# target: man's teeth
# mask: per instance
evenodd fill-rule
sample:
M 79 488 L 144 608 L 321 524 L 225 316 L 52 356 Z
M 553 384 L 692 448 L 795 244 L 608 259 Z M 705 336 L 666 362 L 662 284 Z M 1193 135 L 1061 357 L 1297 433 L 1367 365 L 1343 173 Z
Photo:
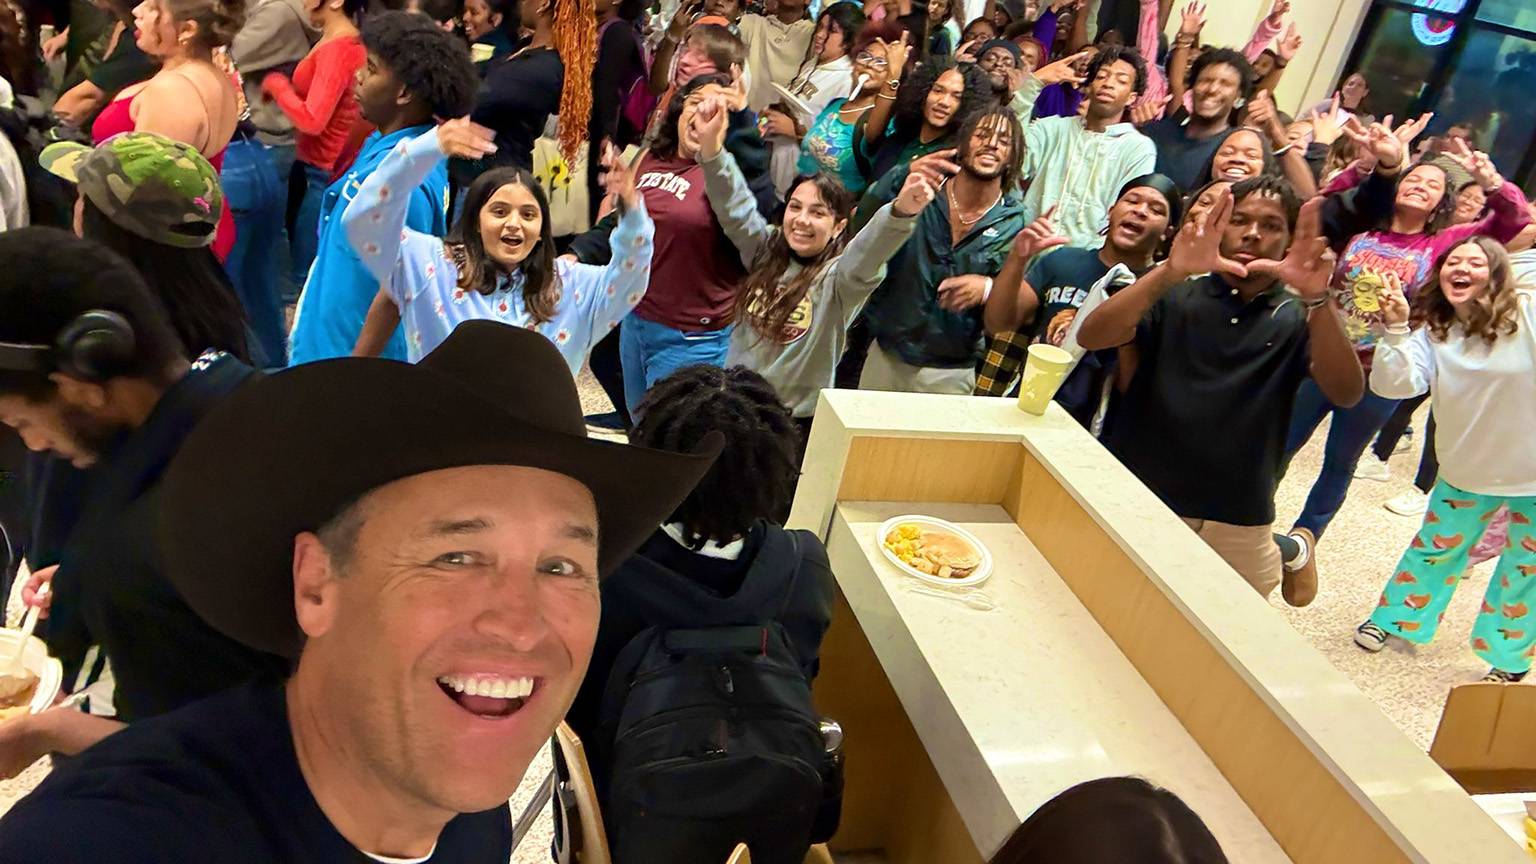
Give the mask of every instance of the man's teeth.
M 477 676 L 445 676 L 438 679 L 439 683 L 457 692 L 465 695 L 507 699 L 518 698 L 525 698 L 531 694 L 535 679 L 522 677 L 512 678 L 504 678 Z

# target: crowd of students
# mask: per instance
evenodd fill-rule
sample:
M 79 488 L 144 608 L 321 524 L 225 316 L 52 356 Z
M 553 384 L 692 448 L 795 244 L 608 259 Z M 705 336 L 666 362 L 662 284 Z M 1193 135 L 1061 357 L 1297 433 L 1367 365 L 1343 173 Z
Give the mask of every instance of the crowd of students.
M 74 706 L 0 724 L 0 773 L 12 776 L 46 753 L 66 758 L 48 781 L 0 822 L 0 861 L 112 859 L 125 846 L 147 850 L 136 860 L 333 861 L 347 848 L 380 860 L 503 861 L 510 828 L 493 814 L 562 716 L 590 743 L 601 793 L 618 809 L 637 792 L 633 703 L 624 703 L 657 628 L 689 631 L 696 647 L 771 619 L 789 677 L 808 691 L 831 612 L 832 576 L 816 536 L 782 528 L 822 388 L 997 396 L 1013 393 L 1029 345 L 1061 345 L 1075 363 L 1056 400 L 1259 593 L 1305 607 L 1318 592 L 1317 547 L 1356 475 L 1376 479 L 1425 398 L 1432 411 L 1416 493 L 1390 506 L 1424 523 L 1353 639 L 1365 650 L 1430 639 L 1469 562 L 1499 556 L 1471 642 L 1495 682 L 1521 681 L 1536 648 L 1536 453 L 1519 436 L 1536 421 L 1536 231 L 1531 204 L 1478 146 L 1478 130 L 1428 115 L 1396 124 L 1357 72 L 1308 113 L 1286 117 L 1272 95 L 1302 40 L 1279 0 L 1242 50 L 1201 44 L 1205 7 L 1191 3 L 1165 45 L 1166 3 L 1105 0 L 1095 22 L 1081 0 L 1002 0 L 971 21 L 955 0 L 693 2 L 254 0 L 100 0 L 100 21 L 55 21 L 62 35 L 37 46 L 38 11 L 16 8 L 0 70 L 23 100 L 1 110 L 0 418 L 31 449 L 6 537 L 33 568 L 23 597 L 49 612 L 42 631 L 79 697 Z M 1192 850 L 1216 843 L 1166 791 L 1114 783 L 1071 791 L 1026 823 L 997 861 L 1086 861 L 1174 822 Z M 813 817 L 827 766 L 818 762 L 770 789 L 783 819 L 741 831 L 794 861 L 825 827 Z M 1290 529 L 1277 530 L 1276 484 L 1324 417 L 1330 418 L 1322 468 Z M 819 750 L 823 738 L 797 689 L 779 727 L 732 744 Z M 1088 832 L 1079 802 L 1125 799 L 1153 817 Z M 589 365 L 617 410 L 583 420 L 573 381 Z M 615 817 L 615 848 L 656 852 L 655 835 Z M 585 441 L 587 425 L 626 430 L 631 446 Z M 65 80 L 40 86 L 43 59 L 69 58 Z

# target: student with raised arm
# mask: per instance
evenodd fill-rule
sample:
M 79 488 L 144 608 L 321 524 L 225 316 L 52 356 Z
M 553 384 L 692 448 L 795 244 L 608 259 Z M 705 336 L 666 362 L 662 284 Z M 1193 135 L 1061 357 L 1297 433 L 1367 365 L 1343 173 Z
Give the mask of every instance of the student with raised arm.
M 1322 229 L 1322 198 L 1300 206 L 1288 183 L 1262 175 L 1221 191 L 1215 208 L 1183 225 L 1166 261 L 1086 314 L 1076 340 L 1087 351 L 1134 343 L 1139 359 L 1105 437 L 1106 446 L 1264 597 L 1282 582 L 1281 554 L 1271 534 L 1276 484 L 1297 387 L 1310 375 L 1334 404 L 1354 405 L 1365 390 L 1362 373 L 1329 290 L 1334 258 Z M 1286 597 L 1292 601 L 1297 586 L 1286 584 Z
M 448 157 L 476 159 L 495 153 L 495 132 L 461 117 L 438 126 L 435 132 L 401 143 L 366 181 L 342 220 L 355 253 L 382 286 L 370 309 L 353 354 L 376 357 L 403 320 L 409 362 L 435 350 L 463 320 L 488 319 L 539 331 L 556 345 L 574 375 L 579 372 L 591 348 L 636 306 L 644 295 L 649 278 L 654 227 L 635 188 L 631 167 L 609 154 L 607 181 L 622 214 L 612 238 L 613 257 L 605 267 L 556 260 L 548 204 L 540 186 L 526 170 L 504 166 L 485 172 L 467 189 L 463 214 L 445 239 L 406 228 L 408 197 L 401 191 L 413 189 Z
M 797 423 L 807 433 L 820 389 L 832 387 L 835 369 L 847 342 L 847 329 L 885 277 L 886 264 L 912 233 L 917 215 L 934 199 L 936 188 L 922 173 L 910 173 L 895 201 L 878 209 L 864 227 L 844 247 L 853 198 L 830 173 L 800 177 L 790 189 L 781 226 L 772 226 L 760 215 L 754 198 L 732 156 L 724 150 L 725 113 L 717 103 L 701 129 L 698 161 L 703 169 L 706 193 L 723 231 L 739 251 L 748 273 L 737 296 L 735 314 L 738 325 L 732 332 L 726 366 L 744 365 L 764 376 L 791 408 Z

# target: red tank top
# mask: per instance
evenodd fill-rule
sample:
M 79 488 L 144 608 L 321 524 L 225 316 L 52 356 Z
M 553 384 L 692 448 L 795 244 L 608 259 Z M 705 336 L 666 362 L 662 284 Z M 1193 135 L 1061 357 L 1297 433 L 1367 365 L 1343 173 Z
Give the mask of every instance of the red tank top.
M 131 105 L 136 96 L 117 100 L 110 103 L 98 113 L 91 130 L 93 143 L 98 145 L 110 137 L 135 130 L 135 123 L 131 114 Z M 235 227 L 227 200 L 222 205 L 212 250 L 221 264 L 225 262 L 235 241 Z M 207 159 L 216 171 L 221 171 L 225 149 L 221 150 Z

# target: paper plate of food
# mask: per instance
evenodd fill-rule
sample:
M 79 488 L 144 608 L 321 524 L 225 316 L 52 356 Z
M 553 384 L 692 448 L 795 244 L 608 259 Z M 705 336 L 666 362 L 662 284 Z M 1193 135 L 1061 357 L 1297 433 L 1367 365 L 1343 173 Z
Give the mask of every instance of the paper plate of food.
M 937 518 L 919 515 L 906 515 L 890 519 L 881 525 L 878 536 L 884 556 L 901 571 L 929 583 L 946 587 L 967 587 L 982 584 L 991 574 L 993 563 L 991 553 L 974 535 L 954 524 Z
M 58 696 L 62 682 L 62 669 L 60 661 L 49 656 L 46 645 L 35 636 L 27 636 L 21 656 L 21 664 L 24 671 L 20 674 L 0 674 L 0 723 L 25 714 L 36 714 L 50 707 Z M 0 663 L 11 657 L 23 635 L 20 631 L 12 629 L 0 629 Z

